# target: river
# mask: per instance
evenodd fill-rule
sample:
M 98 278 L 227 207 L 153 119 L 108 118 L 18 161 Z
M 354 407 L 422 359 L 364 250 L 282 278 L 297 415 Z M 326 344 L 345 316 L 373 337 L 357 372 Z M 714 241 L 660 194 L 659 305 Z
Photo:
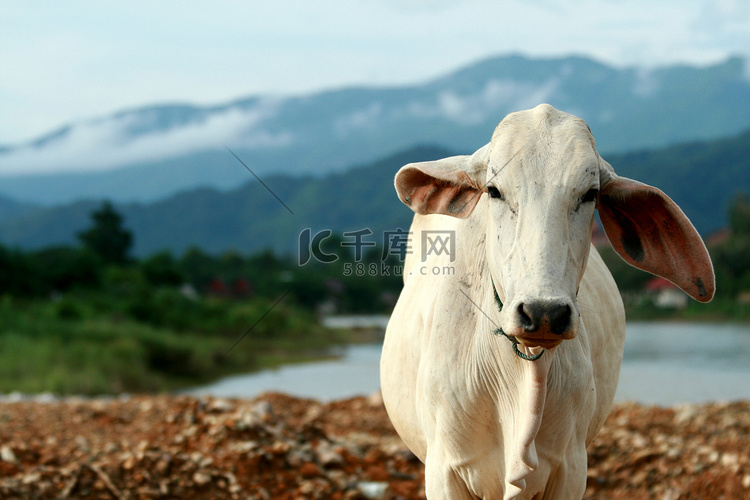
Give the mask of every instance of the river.
M 750 399 L 750 326 L 725 324 L 663 323 L 628 323 L 625 351 L 616 401 L 634 401 L 644 404 L 656 404 L 665 406 L 688 403 Z M 381 344 L 351 346 L 340 349 L 340 359 L 285 366 L 277 369 L 225 378 L 212 384 L 186 391 L 190 394 L 228 397 L 251 398 L 267 391 L 278 391 L 297 396 L 319 399 L 325 401 L 359 395 L 371 394 L 379 389 L 379 361 Z

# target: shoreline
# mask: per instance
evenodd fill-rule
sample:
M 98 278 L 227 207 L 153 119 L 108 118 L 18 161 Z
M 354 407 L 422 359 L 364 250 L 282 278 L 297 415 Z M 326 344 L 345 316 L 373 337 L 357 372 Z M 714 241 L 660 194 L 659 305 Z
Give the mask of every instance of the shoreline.
M 49 392 L 30 394 L 17 392 L 5 393 L 0 393 L 0 409 L 5 405 L 21 403 L 48 404 L 103 404 L 115 402 L 127 402 L 133 399 L 164 398 L 176 399 L 188 398 L 200 401 L 218 401 L 247 402 L 259 400 L 269 394 L 281 394 L 291 399 L 303 401 L 308 401 L 323 405 L 337 402 L 363 398 L 367 399 L 377 397 L 376 393 L 368 395 L 362 394 L 328 400 L 311 397 L 299 396 L 278 391 L 270 390 L 253 397 L 239 397 L 208 394 L 194 394 L 178 391 L 153 394 L 147 393 L 128 393 L 93 395 L 71 394 L 56 394 Z M 678 410 L 695 407 L 727 406 L 735 404 L 750 403 L 750 398 L 739 397 L 735 398 L 711 400 L 696 402 L 679 402 L 672 404 L 663 404 L 643 402 L 635 400 L 625 400 L 615 401 L 612 405 L 612 409 L 622 406 L 630 407 L 655 408 L 667 410 Z

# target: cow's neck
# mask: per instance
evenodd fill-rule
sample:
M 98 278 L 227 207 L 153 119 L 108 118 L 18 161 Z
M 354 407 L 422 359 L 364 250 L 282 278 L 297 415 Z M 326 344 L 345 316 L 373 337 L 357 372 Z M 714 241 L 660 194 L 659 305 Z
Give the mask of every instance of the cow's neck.
M 526 478 L 539 467 L 535 441 L 540 428 L 545 406 L 548 374 L 554 358 L 554 350 L 549 351 L 534 361 L 522 359 L 514 353 L 513 346 L 505 337 L 493 334 L 494 325 L 499 325 L 500 307 L 495 298 L 494 286 L 487 275 L 477 290 L 485 299 L 480 302 L 488 313 L 486 317 L 479 320 L 477 326 L 477 356 L 483 359 L 480 363 L 488 369 L 482 369 L 482 375 L 485 379 L 485 397 L 491 398 L 498 411 L 499 427 L 503 438 L 505 461 L 505 479 L 508 491 L 519 487 L 523 491 Z

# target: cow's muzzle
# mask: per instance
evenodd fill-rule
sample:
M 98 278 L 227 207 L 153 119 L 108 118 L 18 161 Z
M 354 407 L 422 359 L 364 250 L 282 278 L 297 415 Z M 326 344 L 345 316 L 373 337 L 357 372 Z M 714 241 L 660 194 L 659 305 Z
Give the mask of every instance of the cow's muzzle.
M 562 298 L 555 300 L 520 300 L 515 307 L 515 322 L 517 326 L 513 330 L 513 334 L 507 334 L 502 327 L 493 330 L 494 334 L 504 336 L 511 341 L 515 354 L 524 360 L 535 361 L 540 358 L 546 349 L 552 349 L 558 346 L 563 340 L 576 337 L 573 325 L 573 306 Z M 493 282 L 492 286 L 495 301 L 499 311 L 502 312 L 504 308 Z
M 571 303 L 564 299 L 527 299 L 518 301 L 513 311 L 513 320 L 515 327 L 511 333 L 519 342 L 528 347 L 542 347 L 546 349 L 550 349 L 557 346 L 565 339 L 571 339 L 575 337 L 573 314 L 574 309 Z

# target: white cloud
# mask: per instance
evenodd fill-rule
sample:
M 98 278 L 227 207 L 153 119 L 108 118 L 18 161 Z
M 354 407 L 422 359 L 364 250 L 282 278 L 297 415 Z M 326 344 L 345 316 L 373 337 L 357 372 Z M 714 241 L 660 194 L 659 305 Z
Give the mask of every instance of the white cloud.
M 132 137 L 126 132 L 130 127 L 149 117 L 141 113 L 130 113 L 115 119 L 90 121 L 74 125 L 68 134 L 41 147 L 23 147 L 0 156 L 0 175 L 12 175 L 32 173 L 99 171 L 113 168 L 134 162 L 176 157 L 200 150 L 221 148 L 223 144 L 251 149 L 272 148 L 289 145 L 294 139 L 289 132 L 274 134 L 262 129 L 262 121 L 273 113 L 275 106 L 274 101 L 266 101 L 249 110 L 230 110 L 210 115 L 207 119 L 161 132 Z
M 738 30 L 747 32 L 750 31 L 750 4 L 745 0 L 706 0 L 698 17 L 695 24 L 698 29 L 713 33 Z
M 466 125 L 475 124 L 492 117 L 503 118 L 497 114 L 529 108 L 544 102 L 549 102 L 560 85 L 561 77 L 556 77 L 538 85 L 517 82 L 512 80 L 490 80 L 481 91 L 475 94 L 460 95 L 452 91 L 441 92 L 438 96 L 437 102 L 431 103 L 416 101 L 409 104 L 406 109 L 409 114 L 427 119 L 441 117 Z
M 632 92 L 639 97 L 648 97 L 655 94 L 660 89 L 660 83 L 654 72 L 647 68 L 638 68 L 636 71 L 636 81 Z
M 353 129 L 362 129 L 367 128 L 375 124 L 382 115 L 383 111 L 383 107 L 381 103 L 374 102 L 370 104 L 366 107 L 345 116 L 339 117 L 335 122 L 333 126 L 335 134 L 340 138 L 346 138 Z
M 0 22 L 0 143 L 12 144 L 38 136 L 65 123 L 78 122 L 126 108 L 161 102 L 183 101 L 206 105 L 252 94 L 291 94 L 355 84 L 388 85 L 421 82 L 487 56 L 516 52 L 537 56 L 588 55 L 616 65 L 661 65 L 674 62 L 709 63 L 735 53 L 750 55 L 750 4 L 744 0 L 661 0 L 512 0 L 492 3 L 481 0 L 316 0 L 265 0 L 212 2 L 185 1 L 180 3 L 137 0 L 116 3 L 3 0 Z M 452 107 L 449 96 L 444 104 Z

